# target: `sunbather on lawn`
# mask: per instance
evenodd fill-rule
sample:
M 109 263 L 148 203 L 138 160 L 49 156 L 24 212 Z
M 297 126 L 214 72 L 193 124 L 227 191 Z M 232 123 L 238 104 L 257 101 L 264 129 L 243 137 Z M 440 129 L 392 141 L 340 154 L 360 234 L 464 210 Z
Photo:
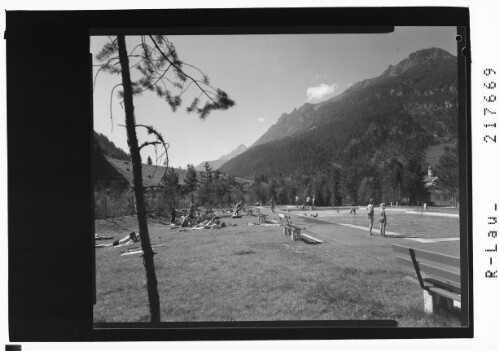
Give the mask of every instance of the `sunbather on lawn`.
M 113 242 L 113 246 L 116 246 L 125 244 L 131 241 L 135 243 L 140 241 L 140 236 L 134 232 L 131 232 L 130 234 L 119 240 L 117 240 Z

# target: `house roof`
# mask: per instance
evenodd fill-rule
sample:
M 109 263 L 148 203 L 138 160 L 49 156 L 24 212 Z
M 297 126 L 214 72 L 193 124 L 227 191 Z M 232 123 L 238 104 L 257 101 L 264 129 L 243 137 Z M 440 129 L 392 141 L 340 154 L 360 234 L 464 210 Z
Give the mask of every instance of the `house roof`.
M 443 180 L 438 177 L 426 175 L 423 179 L 424 187 L 430 191 L 430 192 L 434 191 L 439 192 L 451 192 L 451 191 L 447 185 Z
M 439 178 L 434 176 L 426 175 L 425 175 L 423 179 L 423 181 L 425 188 L 429 188 L 435 186 Z
M 100 181 L 107 182 L 128 183 L 128 186 L 132 186 L 133 180 L 133 169 L 132 162 L 113 158 L 108 156 L 104 156 L 107 163 L 112 169 L 111 171 L 108 167 L 102 167 L 97 170 L 96 178 Z M 146 187 L 162 186 L 161 180 L 166 171 L 166 167 L 153 165 L 142 164 L 143 186 Z M 183 184 L 188 170 L 184 169 L 174 168 L 179 177 L 179 183 Z M 241 178 L 235 177 L 236 182 L 241 183 L 246 190 L 254 181 Z
M 143 186 L 145 187 L 158 186 L 162 185 L 161 180 L 165 173 L 167 168 L 163 166 L 142 164 Z M 131 161 L 122 160 L 113 158 L 106 156 L 106 159 L 109 163 L 114 168 L 131 184 L 133 183 L 133 167 Z M 182 183 L 185 176 L 186 171 L 184 170 L 175 169 L 179 176 L 179 182 Z

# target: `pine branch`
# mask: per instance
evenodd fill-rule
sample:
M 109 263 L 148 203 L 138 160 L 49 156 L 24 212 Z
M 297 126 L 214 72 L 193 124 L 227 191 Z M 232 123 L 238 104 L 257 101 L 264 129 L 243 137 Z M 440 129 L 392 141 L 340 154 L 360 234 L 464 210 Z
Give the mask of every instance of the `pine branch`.
M 120 58 L 117 56 L 114 57 L 110 58 L 107 62 L 99 65 L 92 65 L 96 67 L 99 66 L 101 66 L 100 67 L 96 73 L 94 77 L 93 83 L 93 87 L 95 91 L 95 86 L 97 77 L 100 72 L 108 65 L 109 65 L 112 60 L 115 60 Z
M 149 145 L 154 145 L 155 147 L 158 145 L 162 145 L 164 152 L 158 157 L 161 158 L 164 154 L 166 158 L 166 167 L 168 167 L 169 159 L 168 154 L 168 150 L 170 146 L 169 144 L 164 141 L 164 139 L 161 134 L 157 131 L 151 126 L 144 125 L 140 124 L 136 124 L 135 127 L 139 127 L 144 128 L 147 130 L 148 134 L 152 134 L 156 136 L 157 141 L 144 142 L 139 148 L 139 150 Z M 157 153 L 156 151 L 156 158 L 158 161 Z
M 151 145 L 159 145 L 163 144 L 159 141 L 148 141 L 150 142 L 145 142 L 139 146 L 139 150 L 140 150 L 144 147 Z
M 171 65 L 170 64 L 167 68 L 162 74 L 156 81 L 157 82 L 153 83 L 153 85 L 157 85 L 156 84 L 159 80 L 163 78 L 163 77 L 167 72 L 170 68 L 171 67 L 173 66 Z
M 110 104 L 110 112 L 111 126 L 111 131 L 113 131 L 113 121 L 112 108 L 112 104 L 114 92 L 114 89 L 118 87 L 118 86 L 122 86 L 122 83 L 119 83 L 113 87 L 111 91 Z
M 181 68 L 176 65 L 163 53 L 154 39 L 150 34 L 149 36 L 150 38 L 153 42 L 155 46 L 160 52 L 160 53 L 173 67 L 179 71 L 189 79 L 195 83 L 198 87 L 206 96 L 213 104 L 218 105 L 216 101 L 209 95 L 206 93 L 205 89 L 201 87 L 197 81 L 189 75 L 184 72 Z

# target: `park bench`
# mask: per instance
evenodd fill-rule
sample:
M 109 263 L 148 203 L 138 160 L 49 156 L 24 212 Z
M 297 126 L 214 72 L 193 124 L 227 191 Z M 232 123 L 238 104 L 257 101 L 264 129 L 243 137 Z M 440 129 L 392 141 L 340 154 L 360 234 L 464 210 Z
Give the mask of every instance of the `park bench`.
M 259 219 L 259 223 L 265 223 L 267 220 L 267 215 L 266 215 L 262 213 L 261 213 L 259 208 L 257 208 L 256 211 L 256 215 L 257 215 Z
M 291 235 L 291 239 L 294 241 L 299 239 L 301 234 L 301 228 L 292 224 L 290 215 L 279 214 L 280 219 L 282 227 L 283 227 L 283 234 L 286 235 Z
M 425 313 L 430 314 L 440 309 L 450 311 L 456 307 L 461 308 L 461 288 L 460 265 L 460 259 L 456 257 L 398 245 L 392 245 L 398 263 L 410 269 L 414 269 L 417 279 L 413 277 L 406 277 L 411 281 L 419 284 L 423 290 L 424 302 L 424 309 Z
M 358 212 L 360 209 L 360 207 L 358 206 L 336 206 L 338 207 L 333 207 L 332 209 L 337 211 L 338 213 L 341 209 L 343 211 L 345 210 L 350 212 L 350 211 L 354 210 Z
M 246 212 L 246 216 L 255 216 L 254 211 L 256 211 L 252 208 L 248 208 L 248 210 L 245 210 L 243 209 L 244 212 Z

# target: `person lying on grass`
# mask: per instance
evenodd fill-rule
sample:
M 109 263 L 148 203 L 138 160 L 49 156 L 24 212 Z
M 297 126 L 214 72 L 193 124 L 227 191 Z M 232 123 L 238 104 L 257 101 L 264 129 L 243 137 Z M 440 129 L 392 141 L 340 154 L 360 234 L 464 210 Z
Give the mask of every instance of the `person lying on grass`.
M 224 222 L 220 222 L 220 220 L 218 219 L 210 219 L 212 220 L 207 220 L 192 227 L 190 230 L 210 229 L 218 229 L 222 228 L 226 226 Z
M 134 232 L 132 231 L 130 234 L 119 240 L 117 240 L 113 242 L 113 246 L 116 246 L 125 244 L 129 242 L 131 242 L 135 243 L 140 241 L 140 236 Z

